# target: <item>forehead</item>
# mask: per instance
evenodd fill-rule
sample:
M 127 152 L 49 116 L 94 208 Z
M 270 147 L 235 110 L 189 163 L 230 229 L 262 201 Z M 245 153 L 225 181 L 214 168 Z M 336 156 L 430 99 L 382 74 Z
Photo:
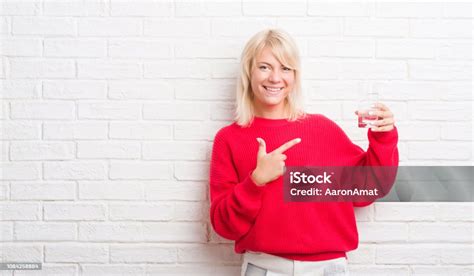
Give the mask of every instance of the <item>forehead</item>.
M 273 64 L 281 64 L 281 63 L 276 57 L 273 52 L 269 47 L 266 47 L 262 49 L 258 55 L 257 54 L 256 61 L 257 63 L 262 62 Z

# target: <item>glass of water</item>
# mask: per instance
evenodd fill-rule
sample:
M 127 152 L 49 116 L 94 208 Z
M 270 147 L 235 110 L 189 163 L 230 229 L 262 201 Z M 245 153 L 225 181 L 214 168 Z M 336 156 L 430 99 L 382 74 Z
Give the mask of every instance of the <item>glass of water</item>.
M 358 127 L 361 128 L 370 128 L 371 126 L 370 122 L 375 121 L 379 118 L 373 113 L 376 111 L 375 104 L 378 100 L 378 94 L 373 91 L 369 91 L 359 100 L 358 105 Z

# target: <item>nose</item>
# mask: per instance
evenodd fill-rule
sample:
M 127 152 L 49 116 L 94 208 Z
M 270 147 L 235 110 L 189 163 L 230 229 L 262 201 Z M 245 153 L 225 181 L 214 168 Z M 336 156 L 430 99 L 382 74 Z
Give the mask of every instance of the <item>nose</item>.
M 280 82 L 282 78 L 281 77 L 281 72 L 280 74 L 279 70 L 272 70 L 269 76 L 269 81 L 273 83 L 276 83 Z

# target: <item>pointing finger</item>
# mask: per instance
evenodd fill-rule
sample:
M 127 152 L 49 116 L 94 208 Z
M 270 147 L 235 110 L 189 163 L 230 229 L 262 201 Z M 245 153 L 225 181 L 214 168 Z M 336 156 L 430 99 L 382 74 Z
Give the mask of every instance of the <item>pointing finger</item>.
M 278 148 L 273 151 L 273 153 L 280 153 L 280 154 L 284 152 L 295 145 L 301 142 L 301 139 L 299 138 L 297 138 L 287 142 Z

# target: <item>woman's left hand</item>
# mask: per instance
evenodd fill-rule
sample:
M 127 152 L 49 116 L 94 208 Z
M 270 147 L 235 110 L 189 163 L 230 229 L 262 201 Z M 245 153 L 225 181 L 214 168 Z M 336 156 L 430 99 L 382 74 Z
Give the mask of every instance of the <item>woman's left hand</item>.
M 370 122 L 370 127 L 372 131 L 377 132 L 382 132 L 391 131 L 394 127 L 394 122 L 395 122 L 393 113 L 390 110 L 387 106 L 381 103 L 375 103 L 373 109 L 373 115 L 375 115 L 379 118 L 377 120 Z M 357 115 L 357 110 L 356 113 Z

